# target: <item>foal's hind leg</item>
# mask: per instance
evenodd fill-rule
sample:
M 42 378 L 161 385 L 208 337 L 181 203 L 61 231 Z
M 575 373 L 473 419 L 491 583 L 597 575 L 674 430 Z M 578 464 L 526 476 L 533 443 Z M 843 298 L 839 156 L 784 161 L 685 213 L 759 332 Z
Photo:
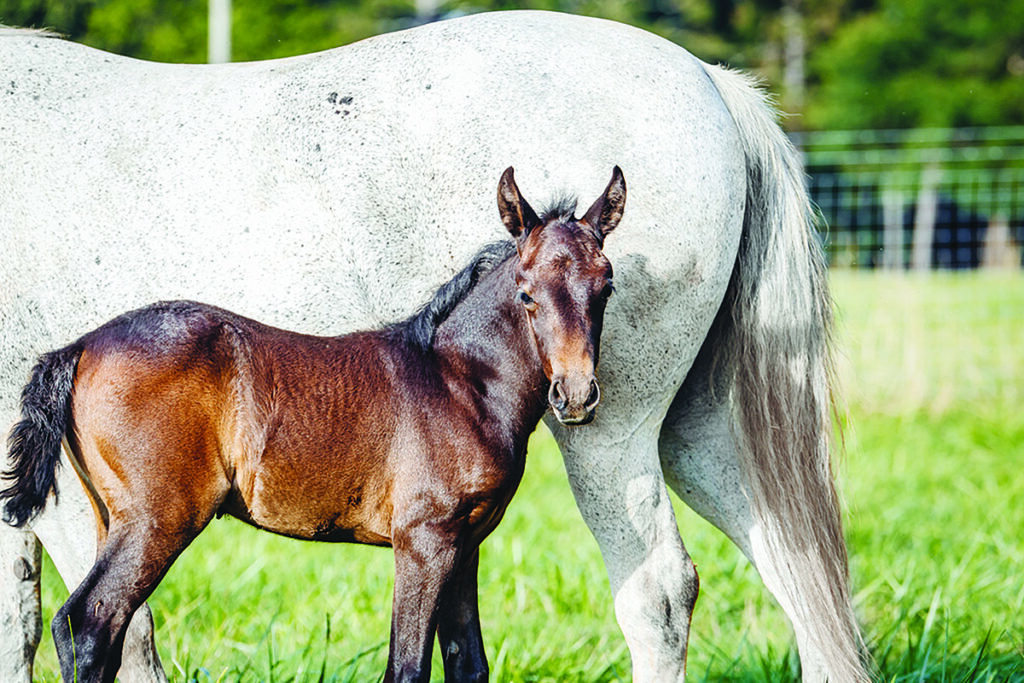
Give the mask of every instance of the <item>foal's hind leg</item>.
M 49 554 L 58 572 L 71 592 L 82 582 L 97 557 L 96 538 L 96 519 L 72 466 L 66 460 L 58 472 L 60 497 L 59 505 L 50 502 L 33 524 L 33 530 Z M 163 683 L 167 680 L 153 641 L 153 623 L 152 614 L 147 604 L 143 604 L 134 614 L 126 636 L 121 667 L 117 679 L 122 683 Z
M 446 683 L 462 682 L 481 683 L 488 680 L 489 670 L 483 643 L 479 617 L 478 591 L 477 587 L 479 556 L 478 548 L 459 567 L 443 597 L 439 612 L 438 634 L 444 666 Z
M 82 447 L 81 460 L 108 512 L 109 521 L 98 557 L 87 576 L 57 613 L 51 626 L 65 680 L 86 683 L 112 683 L 121 664 L 124 641 L 133 615 L 149 596 L 177 557 L 211 520 L 230 486 L 221 464 L 219 440 L 202 414 L 184 407 L 172 411 L 153 394 L 149 405 L 114 419 L 95 411 L 115 426 L 131 424 L 133 429 L 113 440 L 104 419 L 77 422 Z M 88 397 L 87 388 L 80 395 Z
M 120 459 L 116 477 L 105 487 L 96 487 L 103 493 L 110 516 L 107 532 L 95 564 L 82 582 L 56 614 L 51 627 L 60 660 L 62 675 L 66 681 L 105 683 L 113 681 L 121 664 L 124 641 L 132 617 L 152 592 L 176 558 L 209 522 L 222 501 L 226 484 L 219 481 L 215 471 L 198 469 L 186 472 L 163 472 L 153 464 L 174 461 L 173 449 L 150 448 L 146 454 L 130 460 Z M 199 462 L 202 454 L 196 453 L 193 461 Z
M 40 611 L 40 544 L 45 547 L 63 581 L 71 592 L 80 583 L 96 559 L 95 517 L 73 468 L 65 461 L 57 473 L 60 500 L 52 499 L 31 523 L 31 531 L 16 529 L 0 523 L 0 682 L 31 683 L 33 659 L 41 636 L 42 622 Z M 158 657 L 152 635 L 152 617 L 148 606 L 143 605 L 136 614 L 128 633 L 119 680 L 123 683 L 163 683 L 167 680 Z M 13 407 L 0 411 L 0 433 L 6 433 L 18 414 L 13 401 L 3 401 L 5 409 L 9 402 Z
M 126 521 L 112 519 L 106 542 L 96 562 L 84 580 L 57 612 L 52 624 L 52 631 L 65 681 L 106 683 L 114 681 L 121 663 L 124 640 L 131 619 L 140 605 L 148 598 L 173 561 L 208 521 L 209 517 L 199 527 L 190 520 L 174 519 L 165 515 Z

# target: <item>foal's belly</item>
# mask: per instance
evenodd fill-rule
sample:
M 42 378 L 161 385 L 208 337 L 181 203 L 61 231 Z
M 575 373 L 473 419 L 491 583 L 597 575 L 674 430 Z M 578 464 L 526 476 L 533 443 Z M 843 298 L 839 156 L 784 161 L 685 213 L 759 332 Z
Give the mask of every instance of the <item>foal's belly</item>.
M 296 454 L 264 453 L 256 469 L 236 471 L 235 482 L 222 507 L 223 511 L 259 528 L 295 538 L 333 542 L 352 542 L 390 547 L 392 506 L 385 463 L 371 453 L 339 453 L 336 447 L 331 451 Z
M 223 510 L 256 526 L 280 534 L 303 539 L 390 545 L 392 532 L 392 454 L 396 421 L 391 388 L 393 381 L 386 369 L 388 356 L 376 334 L 365 332 L 332 339 L 314 338 L 253 325 L 248 334 L 254 350 L 252 398 L 240 404 L 239 426 L 248 429 L 248 438 L 234 440 L 228 449 L 232 472 L 230 491 Z
M 317 500 L 289 497 L 286 506 L 277 495 L 270 502 L 265 499 L 252 502 L 246 501 L 238 490 L 233 489 L 219 511 L 237 518 L 260 529 L 290 537 L 315 541 L 356 543 L 380 546 L 391 546 L 390 528 L 379 508 L 371 511 L 361 493 L 353 492 L 338 499 Z

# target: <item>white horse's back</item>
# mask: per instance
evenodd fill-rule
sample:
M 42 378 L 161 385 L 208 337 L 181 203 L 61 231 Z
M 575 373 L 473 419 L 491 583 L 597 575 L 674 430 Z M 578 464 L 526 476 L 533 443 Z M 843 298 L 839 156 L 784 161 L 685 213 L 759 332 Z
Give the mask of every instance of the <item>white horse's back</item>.
M 332 301 L 333 318 L 307 321 L 305 327 L 324 329 L 389 319 L 401 314 L 488 237 L 500 235 L 490 200 L 496 176 L 511 163 L 527 187 L 590 194 L 615 163 L 630 167 L 632 184 L 650 196 L 631 205 L 630 220 L 641 226 L 632 237 L 660 239 L 659 231 L 687 240 L 694 209 L 715 212 L 693 180 L 708 175 L 708 189 L 739 168 L 706 167 L 700 141 L 711 141 L 716 150 L 733 134 L 725 107 L 708 112 L 713 90 L 696 59 L 649 34 L 607 22 L 553 14 L 497 14 L 438 24 L 308 56 L 270 62 L 209 66 L 153 64 L 115 56 L 63 41 L 30 37 L 0 40 L 0 56 L 11 84 L 0 113 L 6 143 L 0 147 L 0 167 L 20 170 L 8 176 L 0 212 L 14 229 L 3 232 L 4 246 L 20 250 L 16 262 L 33 293 L 39 280 L 76 281 L 78 311 L 91 291 L 117 310 L 137 288 L 117 292 L 126 272 L 147 271 L 156 289 L 173 283 L 179 295 L 230 297 L 225 303 L 285 316 L 280 322 L 302 325 L 297 310 L 311 308 L 309 286 L 281 291 L 290 281 L 310 282 L 308 270 L 319 268 L 324 299 L 363 289 L 363 302 Z M 418 291 L 395 300 L 390 274 L 408 281 L 411 266 Z M 67 321 L 62 292 L 52 292 L 43 314 Z M 103 258 L 120 244 L 117 263 Z M 179 280 L 186 271 L 196 271 L 191 283 Z M 445 226 L 428 236 L 427 225 Z M 681 130 L 673 140 L 662 132 Z M 216 269 L 218 259 L 233 267 Z

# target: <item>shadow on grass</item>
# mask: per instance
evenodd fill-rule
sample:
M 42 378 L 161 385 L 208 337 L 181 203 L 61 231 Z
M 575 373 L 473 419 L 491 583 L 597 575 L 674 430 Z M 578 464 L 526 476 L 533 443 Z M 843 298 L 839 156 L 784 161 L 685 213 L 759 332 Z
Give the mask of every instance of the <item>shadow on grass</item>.
M 1024 644 L 1015 641 L 1009 631 L 992 629 L 980 642 L 970 639 L 961 641 L 951 632 L 948 624 L 937 624 L 925 615 L 912 616 L 885 633 L 874 634 L 870 644 L 875 666 L 875 680 L 887 683 L 1024 683 Z M 259 649 L 263 652 L 240 668 L 214 674 L 201 666 L 180 666 L 171 679 L 190 683 L 225 683 L 232 682 L 277 683 L 364 683 L 368 680 L 381 680 L 383 673 L 369 673 L 366 660 L 387 648 L 387 642 L 381 642 L 336 665 L 329 665 L 330 625 L 328 620 L 321 638 L 312 639 L 298 658 L 302 662 L 296 672 L 286 671 L 286 667 L 295 665 L 295 658 L 286 665 L 276 657 L 269 629 Z M 710 653 L 707 671 L 689 670 L 688 680 L 703 683 L 800 683 L 800 665 L 795 649 L 789 648 L 778 651 L 771 648 L 765 651 L 748 651 L 746 656 L 733 658 L 723 651 Z M 499 650 L 493 681 L 602 683 L 628 682 L 631 675 L 613 664 L 592 679 L 579 672 L 553 670 L 555 662 L 543 662 L 537 669 L 515 667 L 513 654 Z M 440 680 L 443 675 L 438 666 L 433 679 Z

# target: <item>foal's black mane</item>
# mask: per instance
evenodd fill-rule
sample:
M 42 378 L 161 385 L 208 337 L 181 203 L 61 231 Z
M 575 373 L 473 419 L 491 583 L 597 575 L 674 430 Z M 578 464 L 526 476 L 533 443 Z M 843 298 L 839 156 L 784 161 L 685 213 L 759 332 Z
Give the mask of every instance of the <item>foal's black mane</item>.
M 552 221 L 559 220 L 573 220 L 577 205 L 577 198 L 567 195 L 555 199 L 541 214 L 539 217 L 541 224 L 546 224 Z
M 433 298 L 409 318 L 391 326 L 391 330 L 404 336 L 406 341 L 422 352 L 428 352 L 432 347 L 436 330 L 449 316 L 455 308 L 477 284 L 483 275 L 493 270 L 513 256 L 516 252 L 514 241 L 505 240 L 487 244 L 473 257 L 469 264 L 438 289 Z
M 389 327 L 392 332 L 404 336 L 405 341 L 422 352 L 429 352 L 432 348 L 436 330 L 449 316 L 455 308 L 477 284 L 482 276 L 493 270 L 517 253 L 514 241 L 504 240 L 487 244 L 471 259 L 470 263 L 437 290 L 433 298 L 409 318 Z M 555 199 L 540 215 L 540 225 L 559 220 L 573 220 L 577 204 L 576 197 L 564 196 Z

